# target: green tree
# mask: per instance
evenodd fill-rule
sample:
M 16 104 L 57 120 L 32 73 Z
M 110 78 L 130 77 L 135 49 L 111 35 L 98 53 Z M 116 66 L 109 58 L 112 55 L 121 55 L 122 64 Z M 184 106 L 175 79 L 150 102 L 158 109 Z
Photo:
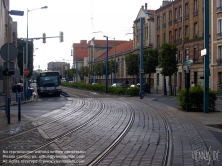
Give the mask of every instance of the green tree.
M 172 89 L 172 83 L 171 76 L 178 71 L 177 60 L 176 58 L 177 48 L 175 44 L 167 43 L 163 43 L 161 47 L 161 49 L 159 55 L 159 67 L 162 68 L 161 74 L 165 77 L 165 76 L 169 76 L 169 83 L 171 94 L 173 94 Z
M 139 54 L 129 54 L 127 55 L 126 55 L 125 59 L 126 67 L 126 71 L 128 75 L 132 75 L 133 77 L 134 83 L 136 83 L 134 79 L 134 75 L 136 74 L 137 81 L 138 81 L 139 65 L 140 57 L 139 59 Z
M 149 78 L 149 82 L 148 85 L 149 83 L 148 89 L 148 93 L 150 93 L 151 78 L 150 78 L 152 73 L 155 73 L 156 71 L 156 66 L 158 66 L 158 56 L 159 54 L 157 49 L 148 49 L 150 50 L 145 50 L 144 53 L 144 73 L 147 73 Z
M 87 76 L 88 78 L 89 72 L 89 67 L 87 66 L 81 66 L 79 70 L 78 69 L 78 74 L 81 80 L 83 81 L 84 80 L 84 76 Z
M 111 59 L 109 62 L 109 70 L 111 74 L 111 81 L 112 79 L 113 74 L 117 73 L 118 71 L 118 67 L 117 63 L 114 61 L 116 60 Z M 115 66 L 115 62 L 116 64 Z M 115 69 L 116 66 L 116 70 Z
M 17 61 L 18 66 L 20 70 L 20 74 L 23 75 L 23 65 L 24 67 L 23 63 L 23 46 L 25 47 L 26 45 L 26 41 L 23 39 L 17 39 L 17 44 L 18 42 L 17 46 L 18 50 Z M 34 49 L 33 41 L 29 41 L 28 44 L 28 63 L 27 67 L 30 71 L 29 75 L 26 77 L 31 77 L 31 76 L 33 72 L 33 47 Z M 25 49 L 24 56 L 25 56 L 24 59 L 25 57 L 26 58 L 26 54 L 26 50 Z M 27 59 L 25 59 L 25 64 L 26 62 L 26 60 Z

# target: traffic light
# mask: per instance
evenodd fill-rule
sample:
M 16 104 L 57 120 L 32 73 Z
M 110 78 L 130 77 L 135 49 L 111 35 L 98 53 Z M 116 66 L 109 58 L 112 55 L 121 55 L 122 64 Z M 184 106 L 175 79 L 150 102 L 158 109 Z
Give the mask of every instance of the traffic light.
M 43 33 L 43 43 L 46 43 L 46 35 L 47 34 Z
M 63 32 L 60 32 L 60 42 L 63 42 Z
M 3 72 L 4 77 L 5 76 L 9 76 L 14 75 L 14 71 L 9 71 L 7 67 Z

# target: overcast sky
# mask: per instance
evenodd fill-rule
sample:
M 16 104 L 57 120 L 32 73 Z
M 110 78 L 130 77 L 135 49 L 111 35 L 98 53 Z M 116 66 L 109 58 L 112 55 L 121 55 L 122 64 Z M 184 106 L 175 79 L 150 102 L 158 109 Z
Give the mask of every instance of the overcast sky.
M 126 40 L 133 39 L 132 34 L 126 35 L 128 33 L 132 33 L 133 22 L 136 18 L 141 6 L 148 2 L 148 9 L 152 9 L 154 10 L 159 8 L 163 0 L 10 0 L 10 10 L 20 10 L 24 11 L 24 16 L 12 16 L 13 21 L 17 21 L 18 27 L 18 38 L 26 38 L 27 28 L 27 9 L 31 10 L 28 13 L 28 30 L 29 38 L 42 37 L 42 33 L 46 33 L 46 37 L 59 36 L 59 32 L 63 30 L 64 36 L 64 42 L 60 43 L 58 38 L 47 39 L 45 44 L 40 40 L 35 40 L 34 43 L 35 50 L 34 64 L 35 70 L 39 64 L 41 69 L 47 69 L 47 63 L 53 61 L 64 61 L 72 63 L 71 50 L 72 44 L 80 42 L 80 40 L 89 40 L 93 38 L 105 40 L 104 35 L 111 37 L 115 37 L 116 40 Z M 39 9 L 43 6 L 48 6 L 48 9 Z M 104 33 L 92 33 L 99 31 Z M 38 9 L 33 11 L 32 9 Z

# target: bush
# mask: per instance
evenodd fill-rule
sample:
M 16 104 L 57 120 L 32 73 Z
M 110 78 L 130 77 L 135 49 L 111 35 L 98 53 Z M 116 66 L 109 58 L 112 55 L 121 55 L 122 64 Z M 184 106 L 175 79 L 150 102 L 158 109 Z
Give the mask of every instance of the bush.
M 202 86 L 198 84 L 197 85 L 189 89 L 189 93 L 188 95 L 189 99 L 188 108 L 195 109 L 197 109 L 199 111 L 203 110 L 204 102 L 204 90 Z M 211 90 L 209 90 L 209 111 L 215 111 L 216 109 L 216 102 L 215 102 L 217 98 L 217 91 Z M 186 89 L 182 89 L 182 91 L 181 89 L 177 98 L 178 100 L 178 105 L 182 107 L 184 109 L 186 109 Z
M 95 85 L 87 84 L 82 82 L 78 83 L 78 84 L 74 82 L 75 83 L 62 82 L 62 84 L 60 85 L 74 88 L 89 90 L 91 90 L 99 92 L 105 92 L 105 85 L 103 84 L 93 84 Z M 138 96 L 139 94 L 139 88 L 137 87 L 127 89 L 122 87 L 113 87 L 109 86 L 108 89 L 108 93 L 120 95 L 124 95 L 127 94 L 131 96 Z
M 128 95 L 133 96 L 138 96 L 140 91 L 139 87 L 130 87 L 132 88 L 128 88 L 126 91 Z

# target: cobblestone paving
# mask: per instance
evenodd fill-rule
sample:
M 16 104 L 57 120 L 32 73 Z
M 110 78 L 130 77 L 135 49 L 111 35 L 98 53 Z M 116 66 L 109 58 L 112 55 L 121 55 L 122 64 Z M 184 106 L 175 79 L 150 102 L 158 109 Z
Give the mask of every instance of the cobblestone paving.
M 9 130 L 0 131 L 0 163 L 3 161 L 3 154 L 7 151 L 28 151 L 36 148 L 48 141 L 70 131 L 84 123 L 99 113 L 97 117 L 89 123 L 78 130 L 56 140 L 52 144 L 45 147 L 40 151 L 51 151 L 43 155 L 51 154 L 52 158 L 56 155 L 60 156 L 56 158 L 57 164 L 53 163 L 44 164 L 39 162 L 31 165 L 64 165 L 85 165 L 95 158 L 109 146 L 119 135 L 124 129 L 129 121 L 132 110 L 135 114 L 135 118 L 133 124 L 128 132 L 120 142 L 98 165 L 153 165 L 164 165 L 164 158 L 167 153 L 166 149 L 167 143 L 167 133 L 165 120 L 162 116 L 163 114 L 172 130 L 173 146 L 173 151 L 171 165 L 221 165 L 216 161 L 210 161 L 197 155 L 196 152 L 201 152 L 205 153 L 209 151 L 211 147 L 210 140 L 209 131 L 187 116 L 175 109 L 160 103 L 146 99 L 133 98 L 120 98 L 86 98 L 82 99 L 70 98 L 70 100 L 63 108 L 53 111 L 38 118 L 35 118 L 32 123 L 27 123 L 20 127 L 13 128 Z M 13 135 L 39 125 L 43 125 L 25 134 L 2 141 L 1 140 Z M 216 143 L 211 145 L 213 150 L 217 150 Z M 53 123 L 43 124 L 51 121 L 55 121 Z M 25 163 L 21 165 L 30 165 Z M 46 160 L 53 160 L 49 158 Z M 203 136 L 206 136 L 205 140 Z

